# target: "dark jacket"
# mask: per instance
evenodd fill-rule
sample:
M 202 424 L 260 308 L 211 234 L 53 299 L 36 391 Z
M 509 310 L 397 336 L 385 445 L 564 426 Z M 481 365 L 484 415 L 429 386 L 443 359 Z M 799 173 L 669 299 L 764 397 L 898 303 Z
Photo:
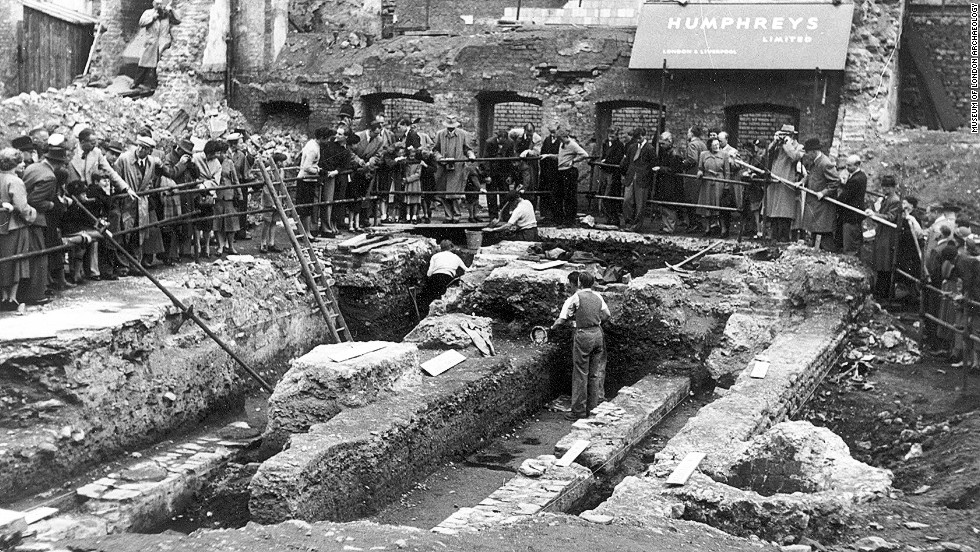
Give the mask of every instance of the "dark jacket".
M 661 168 L 656 173 L 656 186 L 654 198 L 661 201 L 684 202 L 684 195 L 683 178 L 679 175 L 684 172 L 683 158 L 675 154 L 672 149 L 662 147 L 654 165 Z
M 626 154 L 626 146 L 619 140 L 614 138 L 613 140 L 607 140 L 601 143 L 599 155 L 601 163 L 606 164 L 620 166 L 622 163 Z M 601 170 L 610 173 L 618 173 L 620 169 L 605 167 L 601 167 Z
M 863 211 L 865 209 L 867 180 L 867 174 L 862 170 L 850 175 L 847 180 L 837 189 L 833 196 L 839 201 Z M 859 224 L 864 220 L 865 216 L 846 209 L 840 208 L 837 213 L 842 223 L 849 224 Z
M 624 187 L 634 183 L 642 187 L 652 187 L 654 180 L 654 174 L 651 169 L 657 164 L 655 145 L 650 141 L 646 141 L 640 148 L 640 143 L 635 141 L 628 144 L 621 166 L 621 170 L 625 177 L 623 183 Z M 636 153 L 639 147 L 639 154 Z

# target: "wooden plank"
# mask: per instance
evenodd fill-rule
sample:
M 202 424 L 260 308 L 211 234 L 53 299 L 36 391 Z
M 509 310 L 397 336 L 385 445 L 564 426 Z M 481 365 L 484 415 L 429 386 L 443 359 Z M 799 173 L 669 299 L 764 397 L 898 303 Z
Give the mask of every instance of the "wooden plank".
M 362 245 L 369 239 L 370 239 L 368 234 L 360 234 L 341 242 L 338 244 L 338 248 L 344 250 L 353 248 Z
M 450 350 L 426 362 L 421 365 L 422 370 L 427 374 L 434 377 L 443 373 L 466 360 L 466 357 L 457 351 Z
M 763 379 L 767 374 L 768 370 L 770 366 L 770 361 L 763 359 L 755 359 L 752 371 L 751 370 L 750 377 L 752 378 L 759 379 Z
M 58 508 L 46 507 L 38 507 L 24 512 L 24 518 L 28 525 L 32 524 L 52 516 L 59 512 Z
M 556 260 L 534 265 L 530 267 L 537 271 L 541 271 L 565 265 L 567 261 Z
M 555 464 L 562 467 L 567 467 L 589 446 L 590 441 L 582 439 L 573 442 L 571 446 L 561 458 Z
M 338 345 L 334 345 L 326 355 L 336 362 L 343 362 L 384 348 L 386 345 L 382 343 L 366 342 L 349 342 Z
M 351 250 L 351 253 L 356 254 L 365 254 L 376 248 L 399 244 L 410 240 L 407 238 L 399 238 L 392 240 L 386 240 Z
M 684 485 L 707 455 L 705 453 L 693 452 L 688 454 L 674 470 L 667 479 L 666 484 L 671 485 Z

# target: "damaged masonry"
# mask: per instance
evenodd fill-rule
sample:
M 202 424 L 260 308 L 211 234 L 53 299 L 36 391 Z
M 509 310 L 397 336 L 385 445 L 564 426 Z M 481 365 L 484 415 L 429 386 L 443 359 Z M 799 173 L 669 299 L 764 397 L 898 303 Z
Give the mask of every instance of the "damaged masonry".
M 0 428 L 0 551 L 198 551 L 383 550 L 979 551 L 980 547 L 980 285 L 980 207 L 975 196 L 980 142 L 968 129 L 970 3 L 953 0 L 638 2 L 634 0 L 528 1 L 348 0 L 0 0 Z

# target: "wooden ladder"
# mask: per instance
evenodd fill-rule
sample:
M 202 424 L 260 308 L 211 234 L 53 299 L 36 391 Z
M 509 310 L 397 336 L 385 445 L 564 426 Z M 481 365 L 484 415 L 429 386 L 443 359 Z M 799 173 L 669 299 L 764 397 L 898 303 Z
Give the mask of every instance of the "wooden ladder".
M 275 162 L 270 160 L 272 172 L 285 193 L 281 196 L 277 192 L 265 160 L 257 156 L 257 161 L 267 190 L 273 200 L 274 206 L 301 266 L 301 270 L 308 287 L 313 294 L 318 308 L 325 320 L 333 343 L 352 342 L 353 339 L 338 305 L 336 297 L 331 288 L 332 283 L 327 276 L 323 265 L 318 257 L 298 214 L 295 205 L 286 188 L 285 183 Z M 290 216 L 295 222 L 300 234 L 298 238 L 290 223 Z

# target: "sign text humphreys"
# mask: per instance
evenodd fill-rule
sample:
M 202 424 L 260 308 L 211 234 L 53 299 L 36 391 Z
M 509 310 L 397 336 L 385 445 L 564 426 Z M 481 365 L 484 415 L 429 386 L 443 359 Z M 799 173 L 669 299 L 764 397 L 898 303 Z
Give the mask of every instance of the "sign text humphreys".
M 854 4 L 804 3 L 739 4 L 723 3 L 695 4 L 651 3 L 642 6 L 630 67 L 635 69 L 660 68 L 666 58 L 668 67 L 679 69 L 801 69 L 842 70 L 845 63 Z

